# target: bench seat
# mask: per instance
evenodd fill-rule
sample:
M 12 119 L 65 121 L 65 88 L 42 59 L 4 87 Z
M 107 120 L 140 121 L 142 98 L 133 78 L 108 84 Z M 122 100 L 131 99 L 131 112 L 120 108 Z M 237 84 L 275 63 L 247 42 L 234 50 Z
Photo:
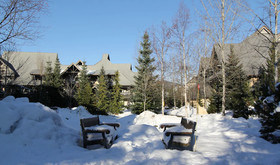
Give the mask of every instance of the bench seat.
M 196 122 L 189 120 L 185 119 L 187 118 L 182 118 L 181 121 L 181 123 L 165 123 L 160 125 L 160 127 L 164 129 L 163 139 L 162 140 L 165 145 L 167 149 L 184 149 L 190 146 L 192 139 L 193 139 L 196 125 Z
M 117 127 L 121 126 L 120 125 L 119 123 L 104 123 L 100 122 L 99 117 L 100 116 L 96 116 L 96 117 L 80 119 L 81 129 L 82 127 L 83 141 L 83 147 L 86 148 L 87 148 L 88 145 L 100 144 L 105 146 L 105 148 L 110 148 L 110 147 L 115 139 L 118 137 L 116 131 Z

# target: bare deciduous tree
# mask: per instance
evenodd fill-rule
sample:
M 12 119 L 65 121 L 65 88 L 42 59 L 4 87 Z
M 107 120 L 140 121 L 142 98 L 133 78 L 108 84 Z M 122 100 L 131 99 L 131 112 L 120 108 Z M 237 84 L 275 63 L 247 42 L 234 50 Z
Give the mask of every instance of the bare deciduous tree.
M 40 14 L 46 8 L 47 2 L 46 0 L 1 0 L 0 3 L 0 14 L 1 12 L 0 21 L 0 45 L 3 47 L 13 44 L 15 44 L 15 40 L 19 39 L 20 40 L 32 40 L 38 37 L 37 25 Z
M 203 35 L 201 39 L 199 40 L 203 42 L 199 42 L 199 47 L 197 48 L 198 54 L 200 61 L 200 66 L 199 71 L 202 72 L 198 74 L 202 74 L 203 82 L 203 89 L 204 105 L 205 109 L 206 107 L 206 100 L 207 96 L 206 89 L 206 76 L 207 70 L 209 70 L 211 66 L 210 64 L 210 60 L 209 56 L 210 52 L 210 45 L 212 45 L 209 40 L 208 31 L 206 24 L 204 24 L 202 29 L 200 30 L 204 33 L 200 33 Z M 201 43 L 203 43 L 203 46 L 201 46 Z
M 166 66 L 165 67 L 166 60 L 166 55 L 170 46 L 170 43 L 171 33 L 170 29 L 164 21 L 163 21 L 160 27 L 159 31 L 153 30 L 152 31 L 152 45 L 153 51 L 157 58 L 157 62 L 159 63 L 160 69 L 161 90 L 161 96 L 162 104 L 161 111 L 162 109 L 162 114 L 164 114 L 165 100 L 165 94 L 164 85 Z
M 65 82 L 64 90 L 66 94 L 68 97 L 68 107 L 71 108 L 72 108 L 73 104 L 73 100 L 76 89 L 76 83 L 77 75 L 73 74 L 69 74 L 67 78 L 66 77 L 64 84 Z
M 187 59 L 188 61 L 188 49 L 186 45 L 187 35 L 186 31 L 188 27 L 189 23 L 189 12 L 184 3 L 181 3 L 177 14 L 173 22 L 172 31 L 176 41 L 174 42 L 177 44 L 175 44 L 180 53 L 182 59 L 183 65 L 184 84 L 184 95 L 185 103 L 186 115 L 188 115 L 187 113 L 187 109 L 188 103 L 187 105 L 188 96 L 187 91 L 188 85 L 187 87 L 188 71 L 186 61 Z
M 278 0 L 275 0 L 273 4 L 272 0 L 269 0 L 269 2 L 270 2 L 274 9 L 274 29 L 273 42 L 275 45 L 275 62 L 274 66 L 275 70 L 275 74 L 274 79 L 276 84 L 278 81 L 278 63 L 279 61 L 277 45 L 278 45 L 278 36 L 277 38 L 278 32 L 278 16 L 280 9 L 278 7 L 279 3 Z
M 225 103 L 226 85 L 225 64 L 226 60 L 225 59 L 225 45 L 232 37 L 234 33 L 240 26 L 238 19 L 238 15 L 241 11 L 238 5 L 238 0 L 235 1 L 231 0 L 211 1 L 213 0 L 200 0 L 206 13 L 205 17 L 207 22 L 208 27 L 212 27 L 209 30 L 209 34 L 214 41 L 218 46 L 220 48 L 221 60 L 222 83 L 222 114 L 225 115 Z

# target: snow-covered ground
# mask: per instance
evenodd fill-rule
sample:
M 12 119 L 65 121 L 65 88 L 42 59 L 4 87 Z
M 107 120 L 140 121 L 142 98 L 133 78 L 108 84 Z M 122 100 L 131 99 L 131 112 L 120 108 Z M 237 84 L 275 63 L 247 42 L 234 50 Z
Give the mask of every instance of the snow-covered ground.
M 100 148 L 92 150 L 81 148 L 81 134 L 80 130 L 79 119 L 92 116 L 81 106 L 72 110 L 59 108 L 56 112 L 38 103 L 29 103 L 28 99 L 24 98 L 18 98 L 8 97 L 0 101 L 0 164 L 80 164 L 169 164 L 275 164 L 280 164 L 280 144 L 272 144 L 259 137 L 259 132 L 260 124 L 257 119 L 252 119 L 246 120 L 241 118 L 235 119 L 228 115 L 223 118 L 220 114 L 202 115 L 193 115 L 189 118 L 197 122 L 195 152 L 190 151 L 166 150 L 162 142 L 162 130 L 158 128 L 161 123 L 180 123 L 180 118 L 174 116 L 160 115 L 147 111 L 139 115 L 135 115 L 127 111 L 117 116 L 100 116 L 101 121 L 119 122 L 121 126 L 118 130 L 119 137 L 114 143 L 110 149 Z M 182 113 L 179 108 L 176 113 Z

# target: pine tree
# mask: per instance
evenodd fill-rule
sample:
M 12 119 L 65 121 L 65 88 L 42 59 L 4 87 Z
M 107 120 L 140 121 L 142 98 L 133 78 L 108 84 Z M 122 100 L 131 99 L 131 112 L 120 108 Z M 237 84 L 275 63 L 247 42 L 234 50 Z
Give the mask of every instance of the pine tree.
M 141 48 L 143 48 L 139 50 L 139 55 L 137 59 L 137 64 L 136 68 L 138 72 L 137 76 L 133 77 L 135 78 L 135 87 L 133 91 L 133 100 L 134 104 L 132 108 L 132 112 L 136 113 L 140 113 L 148 109 L 152 110 L 156 108 L 157 106 L 157 102 L 155 97 L 154 99 L 155 82 L 155 81 L 157 77 L 153 75 L 156 68 L 152 63 L 156 60 L 155 59 L 151 57 L 152 52 L 151 48 L 151 44 L 149 40 L 149 36 L 147 32 L 146 31 L 143 37 L 143 41 L 141 43 Z
M 209 79 L 209 85 L 211 86 L 212 90 L 212 95 L 210 98 L 210 104 L 207 110 L 208 113 L 218 113 L 222 112 L 222 92 L 223 88 L 222 81 L 221 68 L 218 62 L 215 63 L 211 65 L 213 66 L 209 68 L 209 71 L 207 71 L 207 77 L 211 77 L 211 79 Z M 217 56 L 217 54 L 213 55 L 216 56 Z
M 210 83 L 213 90 L 212 91 L 212 95 L 210 99 L 210 104 L 207 110 L 208 113 L 220 113 L 222 110 L 222 82 L 220 80 L 221 75 L 217 75 L 216 77 L 212 79 Z
M 279 106 L 280 96 L 280 87 L 279 83 L 276 89 L 275 86 L 275 82 L 274 78 L 275 70 L 274 66 L 275 62 L 275 44 L 272 44 L 269 51 L 269 57 L 267 60 L 266 67 L 262 67 L 259 73 L 259 79 L 256 85 L 255 86 L 255 90 L 260 92 L 256 92 L 258 100 L 256 101 L 255 108 L 260 118 L 260 123 L 261 121 L 262 126 L 260 130 L 261 136 L 265 139 L 274 143 L 280 143 L 280 137 L 272 133 L 275 132 L 273 131 L 279 130 L 280 124 L 280 113 L 278 112 L 274 112 L 278 104 Z
M 248 113 L 249 115 L 248 107 L 252 99 L 249 88 L 249 83 L 245 74 L 243 70 L 243 67 L 238 58 L 235 54 L 233 50 L 233 46 L 231 44 L 230 49 L 230 53 L 228 56 L 228 60 L 226 64 L 226 89 L 227 93 L 226 98 L 226 108 L 232 110 L 233 110 L 233 117 L 237 117 L 235 118 L 242 117 L 248 119 Z
M 114 80 L 114 84 L 111 95 L 111 100 L 110 105 L 111 113 L 117 114 L 121 112 L 123 104 L 122 102 L 122 98 L 120 85 L 119 80 L 119 74 L 118 70 L 115 74 Z
M 62 79 L 60 73 L 61 72 L 60 63 L 58 57 L 56 57 L 55 68 L 54 66 L 53 75 L 53 87 L 57 88 L 61 88 L 62 86 Z
M 103 66 L 102 68 L 99 77 L 98 82 L 96 94 L 96 106 L 99 111 L 104 112 L 108 112 L 109 110 L 109 94 L 108 85 L 106 81 L 105 75 L 105 71 Z
M 77 89 L 76 99 L 79 105 L 87 106 L 91 105 L 92 97 L 92 90 L 89 79 L 87 73 L 87 68 L 84 61 L 84 64 L 82 66 L 82 71 L 81 71 L 78 79 L 79 83 L 79 87 Z
M 47 61 L 47 62 L 44 75 L 44 83 L 42 83 L 46 86 L 52 86 L 53 84 L 53 77 L 52 68 L 51 64 L 52 65 L 51 61 Z

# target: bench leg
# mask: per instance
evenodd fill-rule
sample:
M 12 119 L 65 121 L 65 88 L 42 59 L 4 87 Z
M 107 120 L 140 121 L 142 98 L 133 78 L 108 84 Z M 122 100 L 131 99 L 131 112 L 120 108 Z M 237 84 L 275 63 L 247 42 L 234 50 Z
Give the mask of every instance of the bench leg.
M 103 140 L 103 144 L 106 149 L 109 149 L 111 147 L 112 143 L 112 141 L 108 141 L 106 137 L 104 131 L 102 134 Z
M 107 139 L 105 143 L 105 148 L 108 149 L 112 146 L 112 141 L 108 142 Z
M 167 148 L 170 149 L 172 148 L 173 139 L 173 135 L 171 133 L 170 137 L 171 135 L 169 142 L 168 140 Z
M 83 147 L 86 148 L 87 146 L 87 134 L 83 134 Z

